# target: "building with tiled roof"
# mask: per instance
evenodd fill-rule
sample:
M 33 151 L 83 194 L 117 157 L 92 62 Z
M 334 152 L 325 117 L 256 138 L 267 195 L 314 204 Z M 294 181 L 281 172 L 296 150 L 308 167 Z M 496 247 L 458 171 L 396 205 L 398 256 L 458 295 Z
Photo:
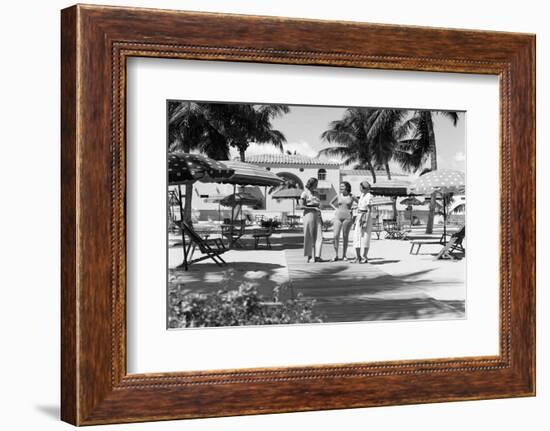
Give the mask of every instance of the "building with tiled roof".
M 247 156 L 246 161 L 252 163 L 261 165 L 278 166 L 333 166 L 338 167 L 340 163 L 324 158 L 315 158 L 302 155 L 276 154 L 264 154 L 260 155 L 255 155 Z
M 303 189 L 309 178 L 318 178 L 318 190 L 322 209 L 330 213 L 333 209 L 330 205 L 331 200 L 339 193 L 339 187 L 342 182 L 349 182 L 354 196 L 359 194 L 359 184 L 365 180 L 370 181 L 374 193 L 385 196 L 399 195 L 404 196 L 407 188 L 413 180 L 410 175 L 400 172 L 392 172 L 389 180 L 385 170 L 375 170 L 376 182 L 374 182 L 371 172 L 367 170 L 356 170 L 341 166 L 338 162 L 324 158 L 315 158 L 302 155 L 274 154 L 264 154 L 262 155 L 246 155 L 246 162 L 251 163 L 267 170 L 285 179 L 286 183 L 293 185 L 297 188 Z M 214 197 L 227 195 L 233 193 L 233 186 L 224 184 L 196 182 L 194 188 L 193 208 L 199 219 L 215 219 L 227 217 L 230 211 L 222 208 Z M 246 186 L 246 192 L 257 197 L 260 203 L 255 209 L 268 217 L 284 218 L 287 214 L 292 214 L 293 208 L 292 199 L 279 199 L 273 196 L 274 189 L 268 187 Z M 392 218 L 391 206 L 379 208 L 381 218 Z M 403 212 L 406 206 L 398 204 L 397 209 Z M 457 199 L 457 204 L 462 202 Z M 398 198 L 398 202 L 403 198 Z

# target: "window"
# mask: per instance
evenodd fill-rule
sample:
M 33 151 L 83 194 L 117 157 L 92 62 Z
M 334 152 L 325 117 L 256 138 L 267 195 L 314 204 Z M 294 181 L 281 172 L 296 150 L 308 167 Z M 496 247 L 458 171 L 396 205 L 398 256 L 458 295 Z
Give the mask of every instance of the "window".
M 319 169 L 318 172 L 318 177 L 317 175 L 318 180 L 326 180 L 326 170 L 324 169 Z
M 326 201 L 327 199 L 327 195 L 325 194 L 319 194 L 319 199 L 322 201 Z

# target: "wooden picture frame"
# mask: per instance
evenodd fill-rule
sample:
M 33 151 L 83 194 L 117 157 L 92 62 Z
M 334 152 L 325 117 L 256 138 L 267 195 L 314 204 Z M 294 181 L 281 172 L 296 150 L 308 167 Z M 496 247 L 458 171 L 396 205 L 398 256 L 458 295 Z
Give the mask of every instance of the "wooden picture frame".
M 83 425 L 406 404 L 535 395 L 535 35 L 386 25 L 109 7 L 76 5 L 62 11 L 61 43 L 62 51 L 62 150 L 62 234 L 61 419 L 76 425 Z M 130 56 L 334 66 L 398 70 L 454 72 L 498 75 L 500 84 L 501 215 L 500 222 L 500 354 L 495 356 L 275 368 L 131 375 L 126 374 L 125 271 L 125 63 Z

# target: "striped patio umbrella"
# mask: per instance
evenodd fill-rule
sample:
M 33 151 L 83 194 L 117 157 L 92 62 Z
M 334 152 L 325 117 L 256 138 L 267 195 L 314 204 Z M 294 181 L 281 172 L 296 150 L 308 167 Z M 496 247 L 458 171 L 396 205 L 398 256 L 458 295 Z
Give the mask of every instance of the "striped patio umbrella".
M 281 185 L 285 180 L 281 178 L 264 168 L 254 164 L 234 160 L 232 161 L 226 161 L 222 162 L 229 168 L 235 172 L 231 177 L 222 179 L 220 182 L 238 185 L 272 186 Z
M 401 206 L 402 205 L 411 206 L 415 206 L 424 205 L 425 203 L 414 197 L 410 197 L 400 201 Z
M 168 179 L 169 185 L 189 184 L 199 180 L 205 182 L 217 182 L 230 177 L 234 174 L 234 170 L 230 168 L 224 163 L 215 160 L 198 154 L 179 152 L 172 152 L 168 154 Z
M 245 192 L 236 192 L 223 198 L 220 202 L 221 205 L 227 207 L 231 207 L 231 218 L 232 222 L 238 217 L 242 210 L 242 206 L 254 206 L 261 203 L 261 200 L 255 196 L 249 193 Z M 237 212 L 235 214 L 235 208 L 237 208 Z
M 227 207 L 232 207 L 236 205 L 243 206 L 252 206 L 256 205 L 262 202 L 258 198 L 246 192 L 238 192 L 224 197 L 220 202 L 221 205 Z
M 168 185 L 177 185 L 179 210 L 180 214 L 180 221 L 183 221 L 183 210 L 181 184 L 191 184 L 199 180 L 205 182 L 216 182 L 230 177 L 234 174 L 234 170 L 230 169 L 226 165 L 215 160 L 198 154 L 186 153 L 178 151 L 168 153 Z M 183 264 L 187 270 L 187 256 L 184 231 L 181 231 L 184 255 L 184 260 Z
M 292 211 L 293 217 L 295 214 L 295 208 L 296 200 L 300 197 L 304 190 L 297 188 L 283 188 L 285 189 L 280 189 L 276 191 L 272 194 L 272 198 L 277 199 L 292 199 Z
M 393 201 L 391 198 L 382 196 L 373 196 L 371 200 L 371 205 L 376 207 L 383 206 L 393 206 Z

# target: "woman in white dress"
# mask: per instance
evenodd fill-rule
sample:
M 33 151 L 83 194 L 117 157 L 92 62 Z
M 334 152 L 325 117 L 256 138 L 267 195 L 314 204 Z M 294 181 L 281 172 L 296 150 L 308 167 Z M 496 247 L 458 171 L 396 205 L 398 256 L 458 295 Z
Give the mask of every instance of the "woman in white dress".
M 314 178 L 310 178 L 307 182 L 304 191 L 300 197 L 299 202 L 304 211 L 303 215 L 304 235 L 304 255 L 308 264 L 313 256 L 316 262 L 321 261 L 322 235 L 322 223 L 320 209 L 320 200 L 317 194 L 318 179 Z
M 357 203 L 357 213 L 354 225 L 353 244 L 356 251 L 356 257 L 353 262 L 356 263 L 368 263 L 368 253 L 370 246 L 370 242 L 372 230 L 372 194 L 369 192 L 371 187 L 369 181 L 363 181 L 360 185 L 361 194 Z

